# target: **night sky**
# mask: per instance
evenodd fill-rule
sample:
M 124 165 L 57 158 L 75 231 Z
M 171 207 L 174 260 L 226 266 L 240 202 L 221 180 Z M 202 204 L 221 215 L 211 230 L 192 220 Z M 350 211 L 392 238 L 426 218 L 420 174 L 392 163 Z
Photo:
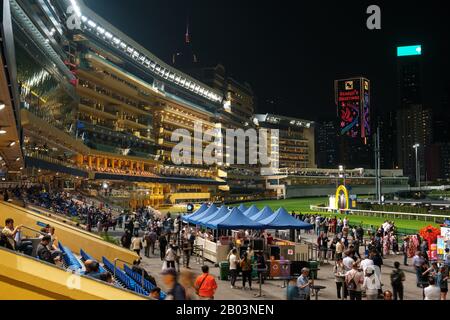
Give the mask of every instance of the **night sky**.
M 231 75 L 238 80 L 249 82 L 258 96 L 258 112 L 272 112 L 314 120 L 335 115 L 333 80 L 362 75 L 372 80 L 372 107 L 376 113 L 395 109 L 397 105 L 396 84 L 396 45 L 422 44 L 424 64 L 424 95 L 425 105 L 435 108 L 440 107 L 444 90 L 449 91 L 450 25 L 445 1 L 422 1 L 417 4 L 411 1 L 301 1 L 283 0 L 267 2 L 246 0 L 84 0 L 93 10 L 169 64 L 172 54 L 183 46 L 187 17 L 189 17 L 192 43 L 202 64 L 223 63 Z M 382 30 L 368 30 L 366 26 L 367 15 L 366 10 L 370 3 L 380 5 L 382 12 Z

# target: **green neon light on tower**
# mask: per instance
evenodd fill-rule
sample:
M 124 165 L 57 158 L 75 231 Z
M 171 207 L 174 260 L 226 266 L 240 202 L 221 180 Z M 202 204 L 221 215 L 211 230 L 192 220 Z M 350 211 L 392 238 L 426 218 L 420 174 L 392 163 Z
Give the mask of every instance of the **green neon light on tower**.
M 422 55 L 422 49 L 421 45 L 415 45 L 411 46 L 405 46 L 397 47 L 397 56 L 399 57 L 403 56 L 407 56 Z

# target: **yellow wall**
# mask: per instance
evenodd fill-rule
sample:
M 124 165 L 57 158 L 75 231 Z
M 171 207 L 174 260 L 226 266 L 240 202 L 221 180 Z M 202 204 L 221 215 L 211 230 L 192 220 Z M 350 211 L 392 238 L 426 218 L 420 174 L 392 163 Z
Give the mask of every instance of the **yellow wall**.
M 10 218 L 14 219 L 16 225 L 21 225 L 38 230 L 42 229 L 36 223 L 41 222 L 45 224 L 49 224 L 56 229 L 55 234 L 57 238 L 65 246 L 69 247 L 75 254 L 79 254 L 81 248 L 100 262 L 103 256 L 112 262 L 117 258 L 124 260 L 131 264 L 139 257 L 134 252 L 112 244 L 108 243 L 86 231 L 81 230 L 71 226 L 33 212 L 5 202 L 0 202 L 0 225 L 4 225 L 5 219 Z M 122 262 L 117 264 L 122 267 Z
M 61 269 L 21 255 L 0 248 L 0 300 L 145 300 L 145 298 L 134 294 L 129 291 L 116 288 L 100 282 L 84 277 L 72 274 Z

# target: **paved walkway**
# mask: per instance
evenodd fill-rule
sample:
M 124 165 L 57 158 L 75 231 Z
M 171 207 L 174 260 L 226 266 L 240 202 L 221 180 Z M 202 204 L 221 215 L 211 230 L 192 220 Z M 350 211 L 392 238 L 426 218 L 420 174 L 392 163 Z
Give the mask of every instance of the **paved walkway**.
M 280 280 L 267 280 L 261 289 L 265 297 L 261 298 L 255 298 L 254 295 L 258 293 L 258 284 L 255 282 L 253 286 L 253 291 L 238 289 L 231 289 L 229 281 L 219 281 L 219 268 L 215 267 L 212 263 L 207 263 L 210 267 L 211 274 L 215 276 L 219 287 L 216 295 L 216 299 L 221 300 L 286 300 L 286 288 L 283 289 L 284 281 Z M 314 282 L 317 285 L 325 286 L 327 288 L 319 293 L 319 300 L 337 300 L 337 295 L 333 272 L 333 262 L 321 265 L 318 274 L 319 279 Z M 404 267 L 406 278 L 405 285 L 405 300 L 422 300 L 422 289 L 416 287 L 415 273 L 412 267 Z M 162 263 L 159 257 L 159 252 L 155 252 L 158 256 L 143 259 L 142 266 L 155 277 L 159 286 L 164 290 L 167 290 L 162 283 L 161 275 Z M 384 290 L 392 290 L 390 283 L 390 274 L 393 268 L 394 261 L 398 261 L 402 263 L 403 257 L 394 255 L 385 258 L 382 270 L 382 281 Z M 196 274 L 201 274 L 201 263 L 195 261 L 195 258 L 191 258 L 191 270 Z M 241 280 L 238 279 L 237 285 L 242 286 Z

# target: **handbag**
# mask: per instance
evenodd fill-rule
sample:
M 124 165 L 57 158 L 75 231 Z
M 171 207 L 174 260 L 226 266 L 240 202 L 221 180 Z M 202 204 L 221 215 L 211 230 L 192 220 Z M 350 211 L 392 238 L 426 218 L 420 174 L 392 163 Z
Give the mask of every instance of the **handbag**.
M 206 275 L 201 282 L 199 286 L 195 288 L 196 294 L 199 295 L 199 291 L 204 283 L 206 279 L 208 276 L 209 275 Z

